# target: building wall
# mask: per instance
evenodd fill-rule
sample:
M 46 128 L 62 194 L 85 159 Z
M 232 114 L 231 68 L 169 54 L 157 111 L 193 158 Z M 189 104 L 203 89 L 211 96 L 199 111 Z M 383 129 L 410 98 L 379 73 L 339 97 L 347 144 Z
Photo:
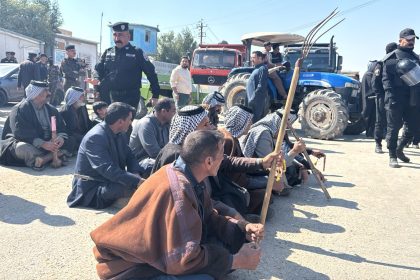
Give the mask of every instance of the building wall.
M 146 26 L 138 25 L 130 25 L 130 32 L 132 35 L 132 40 L 129 42 L 133 45 L 140 48 L 148 55 L 157 55 L 157 30 L 154 28 L 150 28 Z M 112 28 L 110 28 L 110 45 L 113 46 L 115 45 L 113 39 L 112 32 L 113 34 Z
M 7 51 L 14 51 L 17 59 L 19 63 L 25 60 L 28 56 L 28 52 L 39 53 L 44 53 L 44 44 L 40 41 L 33 40 L 29 40 L 14 33 L 10 33 L 4 30 L 0 30 L 0 58 L 4 58 L 6 56 L 5 53 Z
M 56 41 L 54 55 L 54 63 L 58 65 L 64 60 L 65 56 L 65 46 L 70 45 L 70 44 L 75 45 L 76 53 L 76 57 L 81 59 L 85 59 L 86 63 L 89 64 L 90 68 L 94 68 L 97 62 L 97 44 L 84 42 L 80 41 L 75 38 L 60 38 L 58 37 L 54 40 Z

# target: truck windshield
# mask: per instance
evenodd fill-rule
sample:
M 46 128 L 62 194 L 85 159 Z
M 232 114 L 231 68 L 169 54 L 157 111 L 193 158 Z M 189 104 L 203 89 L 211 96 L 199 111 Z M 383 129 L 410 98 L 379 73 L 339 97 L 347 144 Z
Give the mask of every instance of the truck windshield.
M 327 53 L 310 53 L 307 58 L 303 61 L 302 70 L 305 71 L 314 71 L 331 72 L 335 70 L 329 65 L 329 54 Z M 300 52 L 292 52 L 294 53 L 289 53 L 285 56 L 285 60 L 289 61 L 293 68 L 296 61 L 300 56 Z
M 200 68 L 231 68 L 235 67 L 235 52 L 222 50 L 199 50 L 194 53 L 194 55 L 192 63 L 193 67 Z

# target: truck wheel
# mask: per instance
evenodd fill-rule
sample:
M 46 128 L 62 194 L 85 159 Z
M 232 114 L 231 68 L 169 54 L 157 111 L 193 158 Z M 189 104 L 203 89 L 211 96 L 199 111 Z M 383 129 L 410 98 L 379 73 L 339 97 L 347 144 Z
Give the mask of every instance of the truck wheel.
M 227 110 L 231 107 L 238 104 L 245 104 L 246 96 L 246 88 L 247 82 L 250 76 L 250 73 L 239 73 L 241 74 L 234 75 L 227 80 L 225 84 L 221 87 L 220 92 L 224 95 L 225 99 L 225 104 L 224 109 Z
M 8 98 L 6 92 L 2 90 L 0 90 L 0 106 L 3 106 L 7 104 L 8 102 Z
M 361 133 L 366 130 L 365 122 L 364 122 L 363 118 L 361 118 L 353 122 L 349 120 L 348 124 L 344 132 L 345 135 L 358 135 Z
M 329 89 L 320 89 L 309 93 L 303 100 L 301 104 L 300 103 L 299 116 L 301 126 L 307 136 L 318 139 L 330 140 L 342 135 L 347 125 L 349 117 L 348 110 L 342 101 L 341 96 L 334 91 Z

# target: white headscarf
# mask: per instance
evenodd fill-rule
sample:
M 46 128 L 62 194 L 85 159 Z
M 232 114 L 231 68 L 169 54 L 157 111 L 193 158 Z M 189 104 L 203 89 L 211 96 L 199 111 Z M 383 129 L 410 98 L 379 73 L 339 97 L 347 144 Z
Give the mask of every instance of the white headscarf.
M 203 99 L 202 103 L 208 105 L 210 109 L 218 105 L 223 105 L 225 102 L 225 100 L 222 94 L 216 91 L 214 92 L 209 94 Z
M 82 88 L 76 87 L 71 87 L 66 91 L 65 98 L 65 103 L 68 108 L 78 101 L 83 94 L 84 92 Z
M 252 121 L 253 115 L 250 111 L 252 110 L 250 109 L 246 110 L 244 107 L 238 106 L 232 106 L 226 113 L 226 115 L 224 121 L 226 130 L 235 138 L 237 138 L 242 135 L 244 131 L 249 125 Z
M 207 112 L 205 111 L 203 107 L 199 106 L 192 105 L 188 105 L 179 110 L 177 114 L 172 118 L 169 135 L 169 143 L 180 145 L 185 139 L 187 135 L 195 130 L 200 122 L 207 116 Z
M 27 100 L 32 100 L 42 93 L 44 90 L 48 89 L 48 85 L 46 83 L 40 82 L 36 82 L 32 81 L 25 89 L 26 97 Z

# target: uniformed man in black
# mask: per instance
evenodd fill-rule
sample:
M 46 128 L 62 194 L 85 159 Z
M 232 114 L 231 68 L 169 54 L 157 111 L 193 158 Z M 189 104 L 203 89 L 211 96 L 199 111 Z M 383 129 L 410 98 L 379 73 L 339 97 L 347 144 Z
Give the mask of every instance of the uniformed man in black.
M 371 82 L 371 87 L 375 97 L 375 106 L 376 116 L 374 132 L 374 138 L 376 143 L 375 152 L 381 154 L 383 153 L 382 146 L 382 141 L 385 137 L 387 123 L 386 119 L 385 102 L 384 104 L 385 97 L 385 93 L 383 87 L 382 81 L 383 73 L 383 62 L 382 60 L 376 61 L 374 66 L 373 75 Z M 394 42 L 387 44 L 386 49 L 386 54 L 390 53 L 396 49 L 398 45 Z
M 402 79 L 403 75 L 400 62 L 414 62 L 417 67 L 420 63 L 418 55 L 413 51 L 416 37 L 414 30 L 407 28 L 400 32 L 399 47 L 394 51 L 387 55 L 384 59 L 383 79 L 382 80 L 385 93 L 385 105 L 387 117 L 387 136 L 386 136 L 390 159 L 390 167 L 395 168 L 400 167 L 398 163 L 397 158 L 404 162 L 408 162 L 411 160 L 402 152 L 405 146 L 416 132 L 417 126 L 416 122 L 415 111 L 411 105 L 420 94 L 419 88 L 414 86 L 410 86 Z M 398 142 L 398 133 L 404 121 L 408 124 L 408 129 L 403 133 L 402 138 Z
M 81 67 L 80 65 L 75 58 L 76 57 L 76 53 L 75 46 L 73 45 L 69 45 L 65 47 L 66 51 L 67 58 L 64 59 L 61 64 L 60 70 L 64 79 L 64 92 L 66 92 L 71 86 L 80 87 L 79 76 L 79 74 Z
M 369 62 L 367 71 L 363 75 L 361 83 L 361 89 L 362 95 L 365 101 L 365 105 L 363 109 L 362 115 L 366 126 L 366 137 L 371 138 L 374 136 L 374 129 L 376 117 L 375 102 L 375 96 L 371 86 L 372 82 L 372 78 L 375 67 L 378 61 L 374 60 Z
M 97 79 L 89 81 L 93 84 L 97 84 L 101 100 L 109 104 L 113 102 L 123 102 L 137 108 L 140 100 L 140 90 L 141 86 L 142 72 L 146 74 L 153 94 L 151 102 L 154 106 L 159 96 L 160 89 L 154 66 L 140 48 L 136 48 L 129 43 L 130 39 L 129 27 L 128 23 L 121 22 L 113 25 L 113 37 L 115 46 L 107 49 L 103 54 L 100 61 L 95 67 Z
M 7 52 L 6 53 L 6 58 L 3 58 L 0 62 L 1 63 L 18 63 L 16 58 L 14 57 L 15 53 L 16 52 L 9 51 Z
M 28 53 L 28 57 L 25 61 L 20 64 L 18 76 L 18 82 L 17 86 L 19 91 L 23 89 L 23 90 L 29 85 L 32 80 L 35 80 L 35 59 L 37 55 L 36 53 Z M 26 92 L 25 95 L 26 97 Z

